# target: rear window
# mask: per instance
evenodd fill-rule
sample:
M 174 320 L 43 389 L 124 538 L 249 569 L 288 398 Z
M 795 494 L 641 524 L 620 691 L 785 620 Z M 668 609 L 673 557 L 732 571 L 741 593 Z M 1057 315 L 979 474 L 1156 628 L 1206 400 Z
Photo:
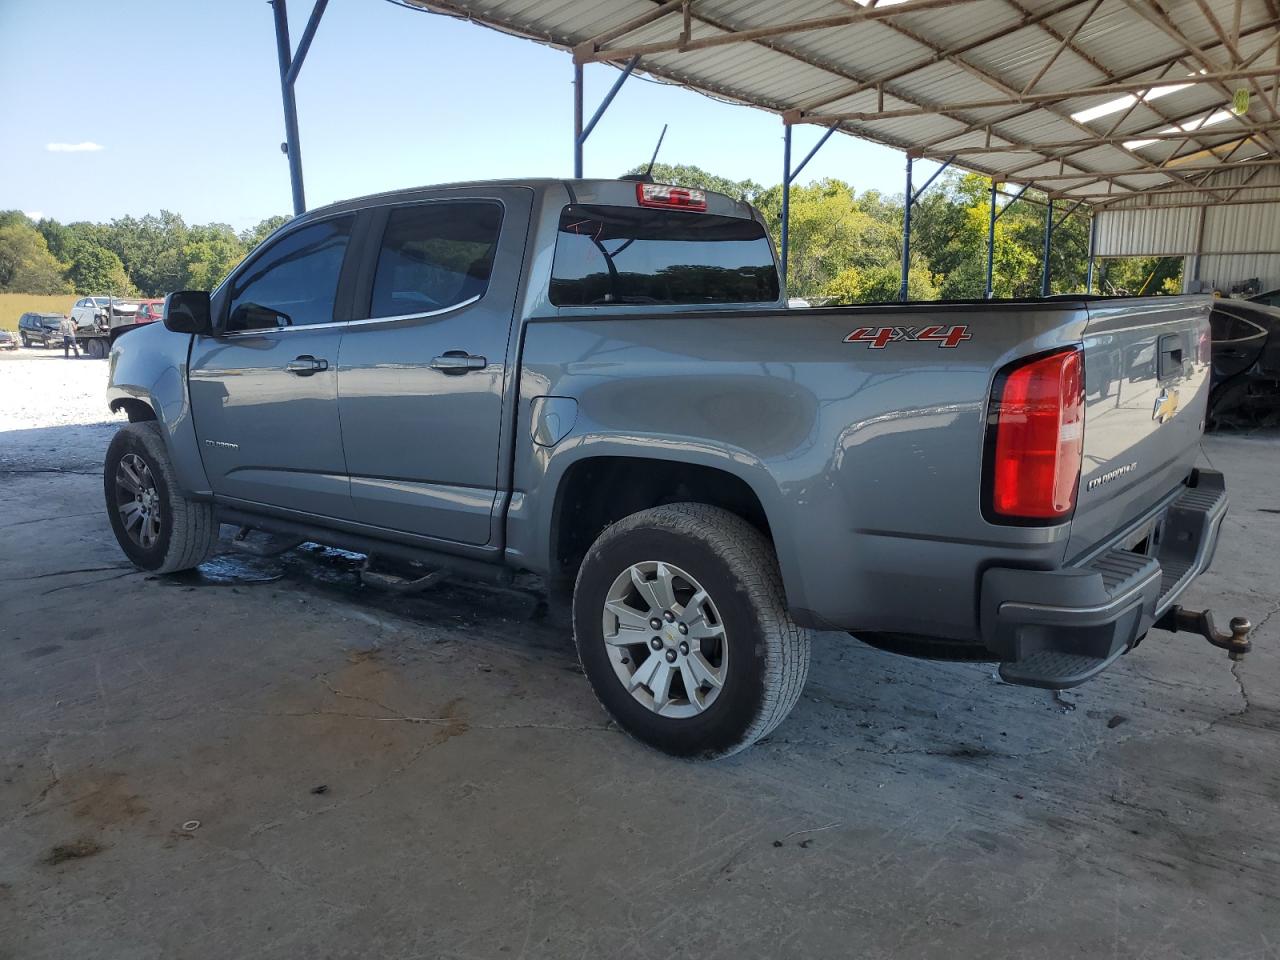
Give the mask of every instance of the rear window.
M 773 257 L 763 226 L 754 220 L 680 211 L 588 205 L 567 206 L 561 215 L 550 284 L 550 302 L 560 306 L 584 306 L 608 304 L 682 304 L 771 302 L 779 297 L 779 284 Z

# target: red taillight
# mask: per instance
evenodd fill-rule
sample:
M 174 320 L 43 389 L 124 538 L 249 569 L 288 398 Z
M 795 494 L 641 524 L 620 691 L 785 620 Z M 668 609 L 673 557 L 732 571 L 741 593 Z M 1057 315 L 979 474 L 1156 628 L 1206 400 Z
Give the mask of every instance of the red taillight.
M 1014 365 L 999 376 L 993 393 L 991 427 L 988 437 L 990 464 L 987 476 L 989 513 L 994 521 L 1054 522 L 1065 518 L 1074 508 L 1081 468 L 1084 427 L 1084 388 L 1082 354 L 1075 348 Z
M 696 212 L 705 212 L 707 205 L 705 192 L 701 190 L 660 184 L 644 183 L 637 183 L 636 188 L 637 201 L 641 206 L 652 207 L 673 208 Z

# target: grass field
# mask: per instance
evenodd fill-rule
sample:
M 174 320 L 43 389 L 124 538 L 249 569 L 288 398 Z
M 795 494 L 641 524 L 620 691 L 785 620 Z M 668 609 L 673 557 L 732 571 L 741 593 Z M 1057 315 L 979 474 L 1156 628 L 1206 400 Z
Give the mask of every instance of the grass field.
M 18 321 L 22 314 L 30 311 L 68 314 L 79 296 L 74 294 L 54 295 L 36 295 L 0 293 L 0 329 L 17 330 Z

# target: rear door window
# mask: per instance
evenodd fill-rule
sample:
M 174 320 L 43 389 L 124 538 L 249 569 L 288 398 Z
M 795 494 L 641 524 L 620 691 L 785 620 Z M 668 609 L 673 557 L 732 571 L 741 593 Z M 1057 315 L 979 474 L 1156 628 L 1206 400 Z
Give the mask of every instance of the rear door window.
M 549 299 L 558 306 L 647 304 L 651 305 L 771 302 L 779 297 L 779 283 L 772 252 L 762 225 L 755 220 L 681 211 L 573 204 L 562 211 L 553 264 Z
M 487 291 L 503 219 L 503 206 L 490 200 L 462 201 L 437 201 L 396 208 L 390 213 L 378 255 L 370 303 L 370 318 L 409 316 L 439 311 L 478 299 Z

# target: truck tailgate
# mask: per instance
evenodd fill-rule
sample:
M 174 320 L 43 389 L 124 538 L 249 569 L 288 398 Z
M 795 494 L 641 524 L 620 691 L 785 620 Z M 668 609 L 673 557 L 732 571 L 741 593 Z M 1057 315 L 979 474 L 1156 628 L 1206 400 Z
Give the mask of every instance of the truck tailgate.
M 1067 550 L 1068 559 L 1081 556 L 1153 507 L 1185 479 L 1196 460 L 1205 419 L 1209 384 L 1209 296 L 1090 301 L 1084 340 L 1086 402 L 1083 459 L 1078 497 Z

